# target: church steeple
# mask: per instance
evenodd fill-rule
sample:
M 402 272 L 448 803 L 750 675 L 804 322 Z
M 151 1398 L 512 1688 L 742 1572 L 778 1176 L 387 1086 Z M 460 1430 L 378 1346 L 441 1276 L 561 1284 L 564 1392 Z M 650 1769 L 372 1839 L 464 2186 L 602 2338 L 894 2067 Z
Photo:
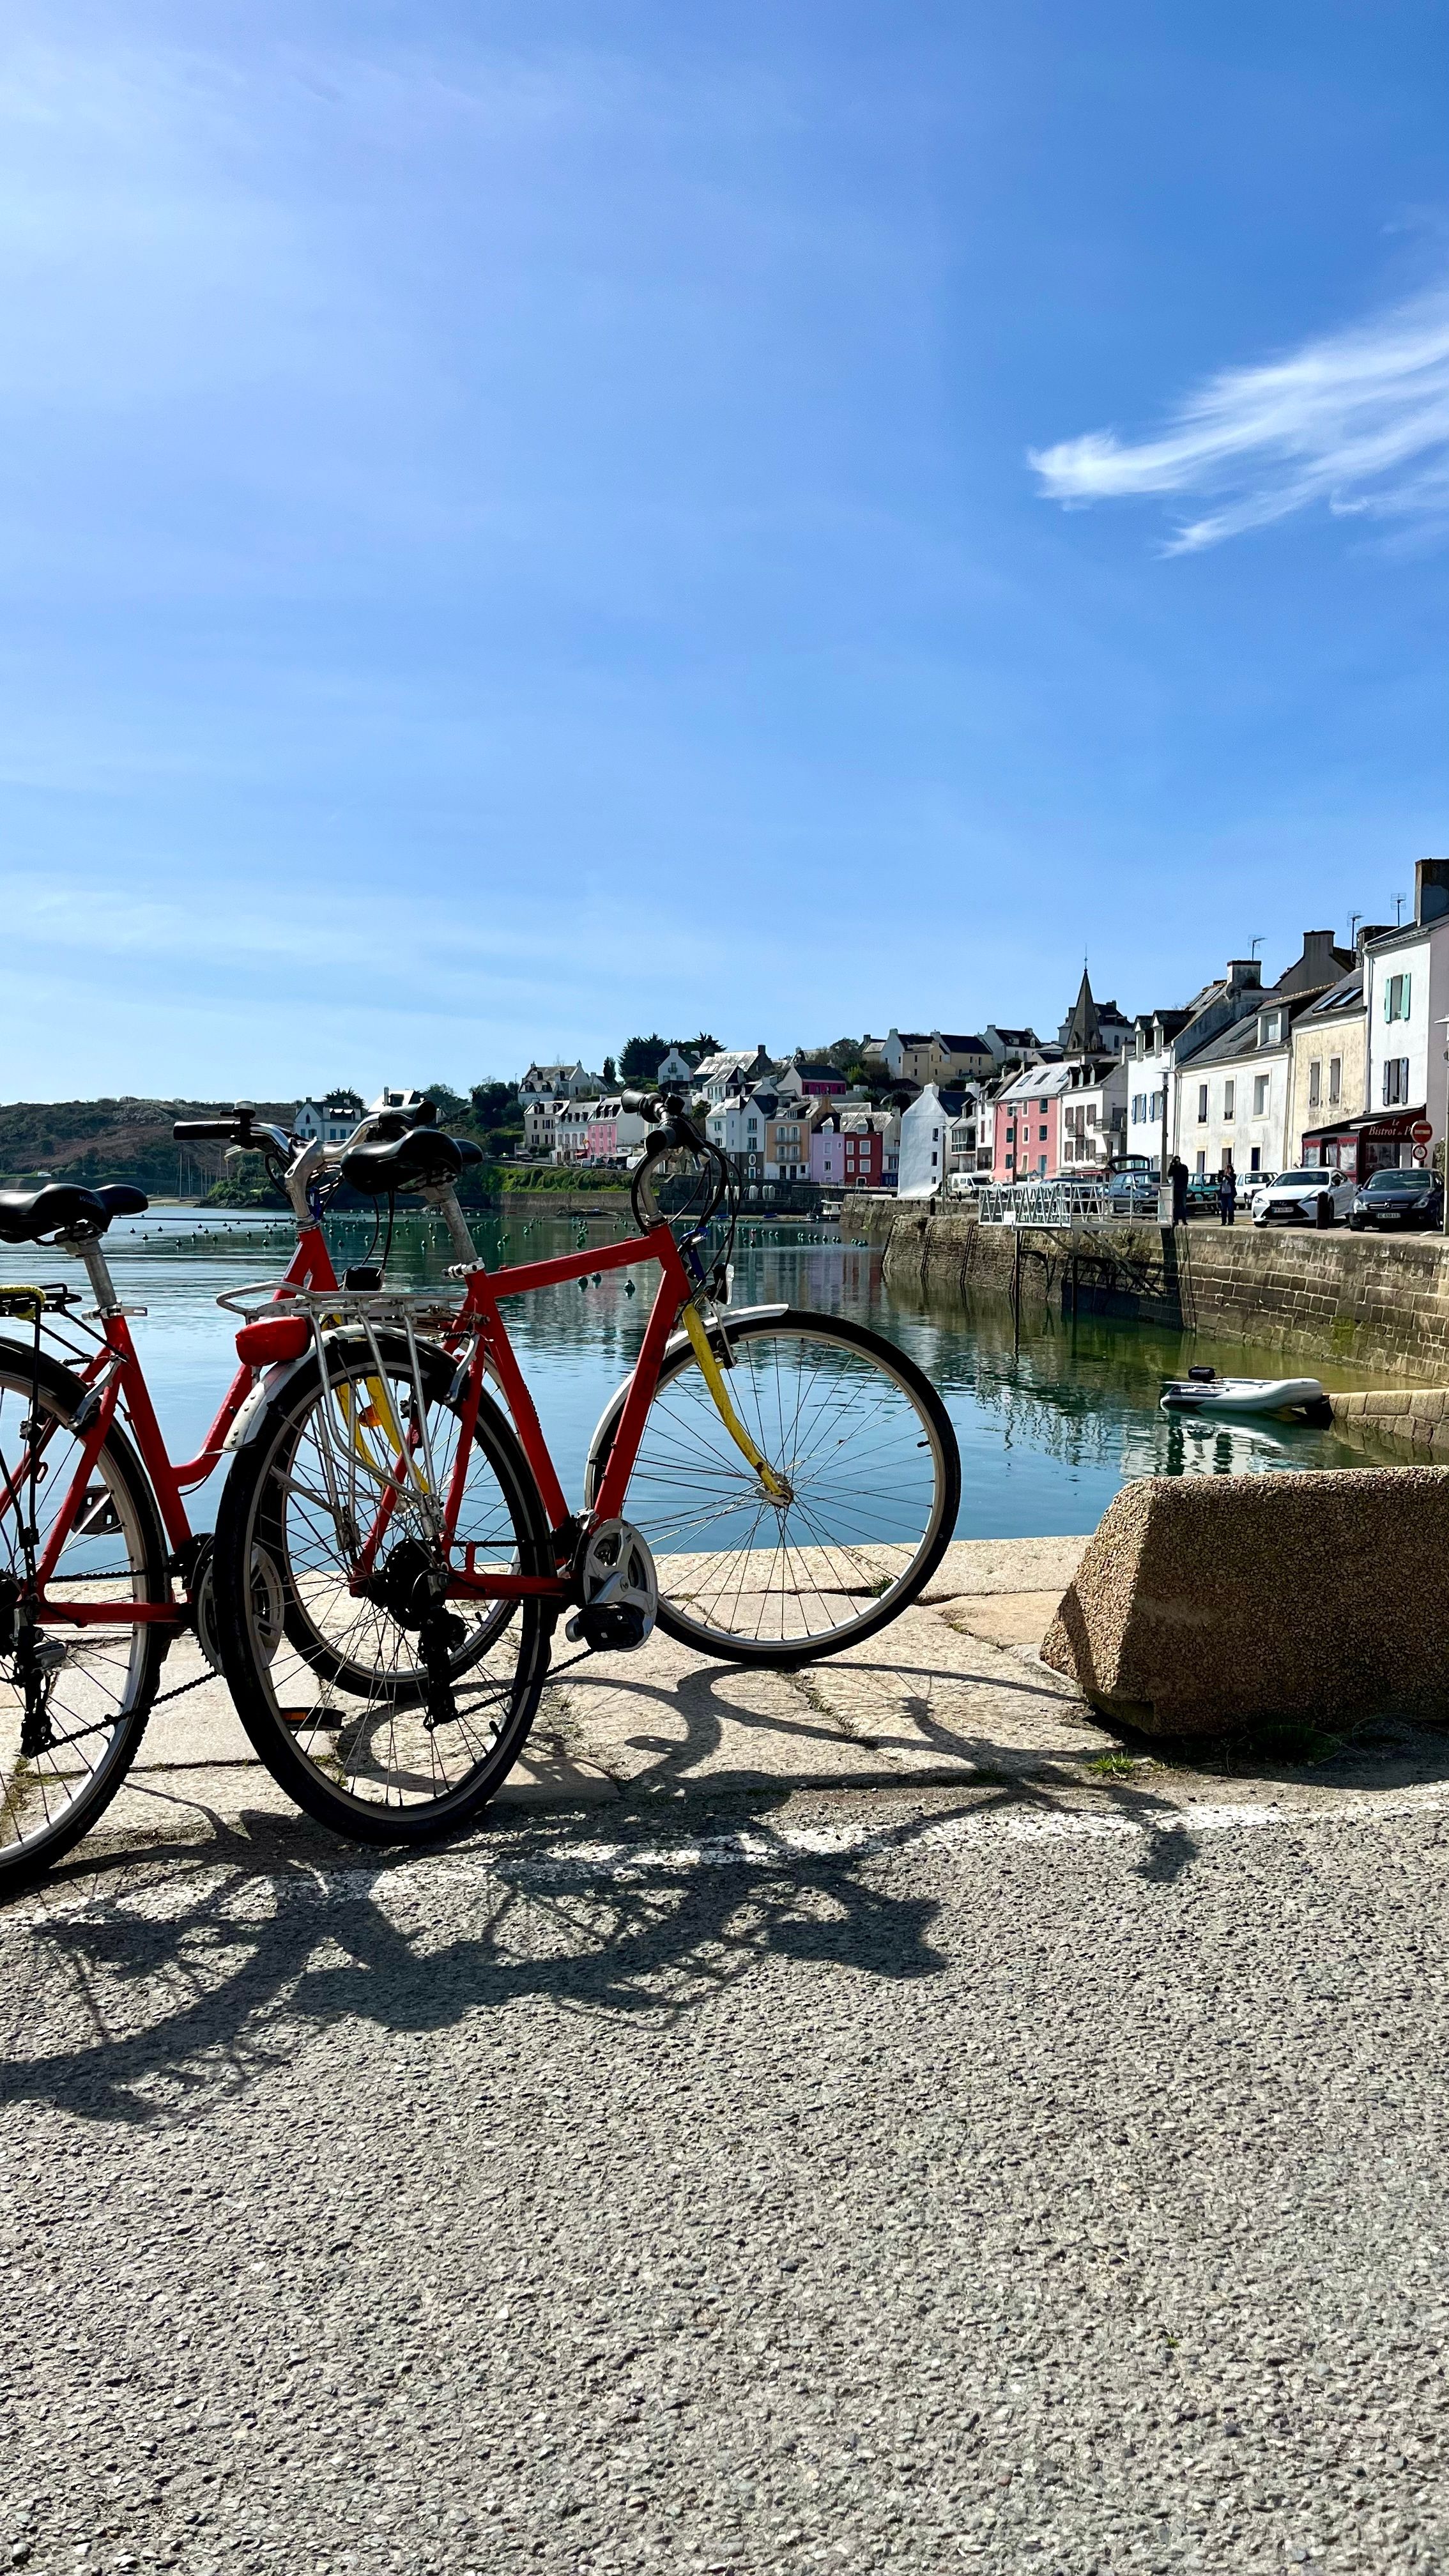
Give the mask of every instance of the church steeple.
M 1091 989 L 1087 968 L 1085 964 L 1077 999 L 1062 1031 L 1061 1042 L 1067 1053 L 1076 1054 L 1098 1052 L 1101 1046 L 1101 1031 L 1097 1008 Z

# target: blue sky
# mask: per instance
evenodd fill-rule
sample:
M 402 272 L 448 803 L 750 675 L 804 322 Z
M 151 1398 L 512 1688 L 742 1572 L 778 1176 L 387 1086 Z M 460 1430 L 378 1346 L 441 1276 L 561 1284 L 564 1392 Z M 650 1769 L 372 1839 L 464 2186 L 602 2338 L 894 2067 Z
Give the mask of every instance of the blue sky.
M 600 1056 L 640 1026 L 778 1047 L 898 1024 L 1056 1023 L 1090 951 L 1094 984 L 1129 1009 L 1178 1001 L 1257 935 L 1275 972 L 1307 927 L 1392 915 L 1417 856 L 1448 850 L 1444 588 L 1449 510 L 1449 94 L 1443 5 L 1217 5 L 714 0 L 119 7 L 20 4 L 0 53 L 0 1098 L 131 1091 L 279 1097 L 321 1084 L 516 1073 L 531 1053 Z

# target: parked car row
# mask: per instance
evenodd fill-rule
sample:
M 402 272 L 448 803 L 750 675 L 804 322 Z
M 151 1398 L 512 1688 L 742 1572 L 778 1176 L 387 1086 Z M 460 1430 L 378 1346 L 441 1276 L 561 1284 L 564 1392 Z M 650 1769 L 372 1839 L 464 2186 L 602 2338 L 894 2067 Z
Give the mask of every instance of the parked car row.
M 1439 1177 L 1420 1166 L 1381 1168 L 1362 1182 L 1328 1165 L 1308 1165 L 1284 1171 L 1269 1179 L 1254 1173 L 1239 1176 L 1238 1201 L 1258 1228 L 1278 1223 L 1328 1228 L 1344 1220 L 1352 1230 L 1441 1230 L 1443 1223 L 1443 1188 Z M 1116 1167 L 1092 1178 L 1104 1188 L 1113 1214 L 1125 1218 L 1156 1219 L 1159 1184 L 1154 1170 L 1136 1164 Z M 1189 1218 L 1215 1216 L 1219 1206 L 1219 1176 L 1213 1172 L 1188 1175 L 1185 1206 Z M 963 1199 L 992 1184 L 988 1176 L 955 1174 L 946 1183 L 947 1195 Z
M 1351 1229 L 1439 1229 L 1443 1227 L 1443 1189 L 1438 1177 L 1420 1166 L 1381 1168 L 1363 1181 L 1325 1166 L 1307 1166 L 1282 1173 L 1252 1196 L 1252 1221 L 1259 1227 L 1276 1222 L 1330 1226 L 1345 1218 Z

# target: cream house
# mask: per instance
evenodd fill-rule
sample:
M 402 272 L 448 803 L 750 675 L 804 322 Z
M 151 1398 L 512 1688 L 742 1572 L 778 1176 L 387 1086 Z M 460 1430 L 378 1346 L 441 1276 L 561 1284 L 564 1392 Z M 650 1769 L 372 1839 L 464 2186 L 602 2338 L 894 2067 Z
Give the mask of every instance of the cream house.
M 1288 1161 L 1325 1162 L 1353 1170 L 1357 1161 L 1357 1128 L 1367 1112 L 1367 1038 L 1363 967 L 1361 963 L 1303 1011 L 1292 1028 L 1290 1099 L 1287 1133 Z

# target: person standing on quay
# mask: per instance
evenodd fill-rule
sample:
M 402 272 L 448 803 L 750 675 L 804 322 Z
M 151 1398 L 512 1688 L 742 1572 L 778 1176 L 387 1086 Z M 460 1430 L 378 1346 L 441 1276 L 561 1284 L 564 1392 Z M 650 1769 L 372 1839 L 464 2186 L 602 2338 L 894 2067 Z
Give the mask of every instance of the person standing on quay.
M 1234 1226 L 1237 1194 L 1236 1174 L 1230 1161 L 1222 1169 L 1219 1176 L 1218 1197 L 1220 1224 L 1227 1227 Z
M 1172 1191 L 1172 1222 L 1174 1227 L 1185 1223 L 1188 1180 L 1187 1166 L 1175 1153 L 1167 1165 L 1167 1175 Z

